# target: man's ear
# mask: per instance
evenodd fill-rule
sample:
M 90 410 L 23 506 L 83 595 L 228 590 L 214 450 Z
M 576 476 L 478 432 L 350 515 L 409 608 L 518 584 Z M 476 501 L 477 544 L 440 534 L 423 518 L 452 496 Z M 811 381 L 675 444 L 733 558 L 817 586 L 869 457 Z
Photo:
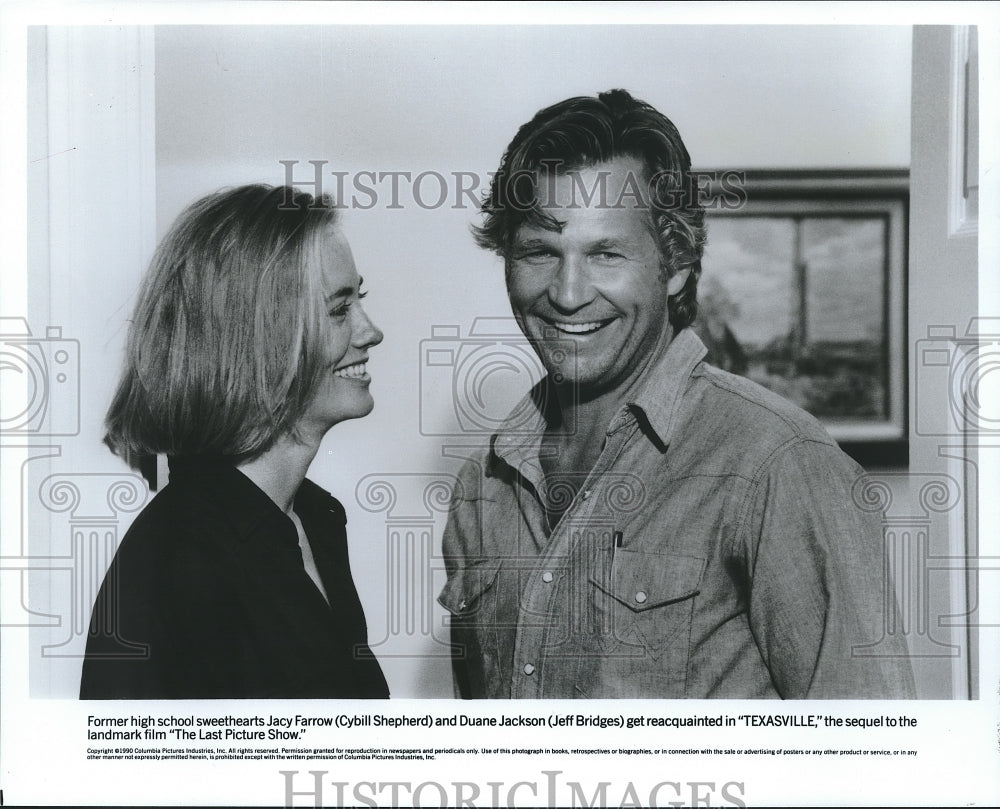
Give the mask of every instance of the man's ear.
M 678 271 L 674 275 L 670 277 L 667 283 L 667 288 L 668 296 L 676 295 L 683 287 L 687 280 L 692 268 L 688 267 Z

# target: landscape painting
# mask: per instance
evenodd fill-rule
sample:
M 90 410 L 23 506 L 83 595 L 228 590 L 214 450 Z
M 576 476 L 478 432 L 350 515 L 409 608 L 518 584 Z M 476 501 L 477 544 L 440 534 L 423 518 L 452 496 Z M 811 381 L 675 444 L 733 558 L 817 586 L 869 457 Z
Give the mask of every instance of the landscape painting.
M 769 177 L 765 194 L 748 179 L 746 204 L 736 210 L 710 212 L 696 329 L 709 348 L 708 362 L 749 378 L 787 398 L 822 420 L 838 441 L 894 440 L 903 437 L 904 421 L 903 303 L 905 207 L 898 194 L 861 194 L 863 183 L 834 188 L 829 195 L 814 187 L 804 194 L 802 178 L 786 187 Z

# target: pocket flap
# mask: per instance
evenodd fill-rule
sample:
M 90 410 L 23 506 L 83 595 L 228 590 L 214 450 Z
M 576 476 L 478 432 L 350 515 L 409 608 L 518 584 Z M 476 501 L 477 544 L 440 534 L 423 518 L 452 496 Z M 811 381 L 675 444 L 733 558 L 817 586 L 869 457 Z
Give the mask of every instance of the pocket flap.
M 438 602 L 454 616 L 463 616 L 473 614 L 477 609 L 481 596 L 492 587 L 496 580 L 500 567 L 499 563 L 492 562 L 474 563 L 466 567 L 457 569 L 449 579 L 438 598 Z
M 592 583 L 632 610 L 639 612 L 693 596 L 698 592 L 706 563 L 703 558 L 671 553 L 651 553 L 619 548 L 613 552 L 610 576 L 601 581 L 597 575 L 591 577 Z

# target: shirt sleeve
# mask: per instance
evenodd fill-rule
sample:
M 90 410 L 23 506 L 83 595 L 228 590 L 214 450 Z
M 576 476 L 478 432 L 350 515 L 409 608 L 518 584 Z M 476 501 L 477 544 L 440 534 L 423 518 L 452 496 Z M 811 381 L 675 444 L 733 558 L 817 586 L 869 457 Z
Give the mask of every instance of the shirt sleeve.
M 449 625 L 452 654 L 453 691 L 456 698 L 470 699 L 469 675 L 463 643 L 462 633 L 457 628 L 455 618 L 461 591 L 461 570 L 465 556 L 465 550 L 475 538 L 469 536 L 471 526 L 475 523 L 472 517 L 473 508 L 471 503 L 459 497 L 453 497 L 442 541 L 442 547 L 447 575 L 447 582 L 438 599 L 452 616 Z
M 783 447 L 763 466 L 749 490 L 744 528 L 739 538 L 749 586 L 749 617 L 751 630 L 778 693 L 785 698 L 913 698 L 916 691 L 903 637 L 890 634 L 896 602 L 884 557 L 881 515 L 861 509 L 852 499 L 852 487 L 863 471 L 834 445 L 803 439 Z
M 478 459 L 465 463 L 459 474 L 458 484 L 453 493 L 449 514 L 443 536 L 442 548 L 448 580 L 437 600 L 450 614 L 450 639 L 452 646 L 453 691 L 456 698 L 470 699 L 478 696 L 472 684 L 473 673 L 471 659 L 476 653 L 475 633 L 469 625 L 469 619 L 462 614 L 470 595 L 468 591 L 467 572 L 471 562 L 483 556 L 480 500 L 481 494 L 483 460 Z

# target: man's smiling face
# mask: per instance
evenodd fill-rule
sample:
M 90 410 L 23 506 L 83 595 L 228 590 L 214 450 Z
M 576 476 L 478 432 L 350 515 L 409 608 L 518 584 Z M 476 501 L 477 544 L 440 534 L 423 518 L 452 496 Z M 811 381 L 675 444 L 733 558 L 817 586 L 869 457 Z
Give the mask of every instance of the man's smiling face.
M 550 373 L 559 370 L 567 383 L 576 385 L 581 401 L 611 390 L 628 390 L 669 343 L 673 334 L 667 320 L 667 297 L 681 289 L 687 272 L 678 273 L 667 282 L 662 278 L 660 255 L 653 231 L 644 176 L 640 161 L 627 157 L 566 173 L 542 176 L 538 189 L 539 207 L 563 226 L 557 231 L 526 224 L 517 231 L 507 259 L 507 286 L 513 313 Z M 555 336 L 563 346 L 568 339 L 575 345 L 575 364 L 557 363 L 549 354 L 545 338 Z

